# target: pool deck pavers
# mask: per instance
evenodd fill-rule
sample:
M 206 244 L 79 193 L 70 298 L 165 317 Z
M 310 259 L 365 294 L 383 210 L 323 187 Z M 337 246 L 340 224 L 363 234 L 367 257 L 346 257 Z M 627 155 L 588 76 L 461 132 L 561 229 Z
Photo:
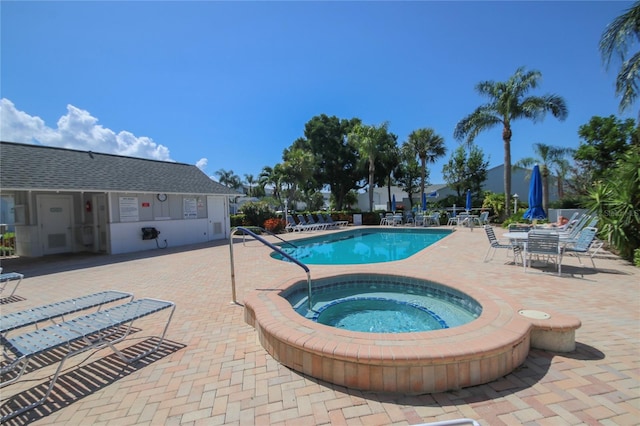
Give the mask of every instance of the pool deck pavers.
M 484 425 L 636 425 L 640 423 L 640 270 L 608 253 L 596 257 L 596 271 L 587 259 L 584 271 L 574 257 L 564 259 L 561 278 L 550 271 L 535 270 L 525 274 L 521 267 L 506 263 L 505 251 L 498 251 L 491 262 L 482 262 L 489 243 L 482 229 L 463 229 L 404 261 L 362 266 L 311 266 L 311 274 L 321 275 L 357 272 L 376 272 L 427 276 L 439 283 L 462 282 L 487 286 L 531 309 L 548 310 L 578 317 L 583 325 L 576 332 L 577 349 L 567 354 L 532 349 L 523 365 L 495 382 L 448 392 L 413 396 L 352 390 L 314 379 L 280 365 L 259 344 L 255 330 L 245 323 L 243 307 L 231 302 L 230 250 L 227 241 L 123 255 L 77 255 L 53 256 L 43 259 L 1 259 L 5 271 L 21 272 L 26 276 L 14 297 L 1 300 L 0 312 L 8 313 L 101 290 L 115 289 L 134 293 L 137 298 L 152 297 L 174 301 L 178 305 L 165 342 L 158 352 L 132 365 L 125 364 L 108 349 L 81 354 L 68 360 L 50 398 L 42 406 L 9 420 L 6 424 L 205 425 L 229 424 L 250 425 L 406 425 L 460 418 L 472 418 Z M 252 289 L 268 289 L 285 281 L 306 279 L 301 268 L 270 259 L 269 250 L 258 242 L 235 240 L 234 249 L 237 300 L 241 302 Z M 16 383 L 0 389 L 2 416 L 15 404 L 33 402 L 45 391 L 59 355 L 38 358 L 38 366 Z M 145 318 L 135 324 L 134 334 L 117 346 L 132 354 L 149 347 L 151 337 L 160 333 L 166 317 L 159 315 Z M 311 235 L 306 233 L 289 234 L 287 238 L 295 239 Z M 498 237 L 505 231 L 495 229 Z

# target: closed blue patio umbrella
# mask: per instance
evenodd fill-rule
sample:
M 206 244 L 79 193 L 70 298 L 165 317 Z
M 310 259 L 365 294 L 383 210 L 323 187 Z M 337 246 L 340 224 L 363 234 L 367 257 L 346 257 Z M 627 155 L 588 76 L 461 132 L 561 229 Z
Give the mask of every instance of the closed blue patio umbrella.
M 396 207 L 396 201 L 395 194 L 392 195 L 391 208 L 392 211 L 395 215 Z
M 542 179 L 538 164 L 536 164 L 533 169 L 530 182 L 528 200 L 529 206 L 523 215 L 523 218 L 532 220 L 545 219 L 547 216 L 542 206 Z
M 467 190 L 466 199 L 466 209 L 469 213 L 471 211 L 472 207 L 472 200 L 471 193 L 470 189 Z
M 427 202 L 426 197 L 427 199 L 426 193 L 423 192 L 422 197 L 422 211 L 426 211 Z

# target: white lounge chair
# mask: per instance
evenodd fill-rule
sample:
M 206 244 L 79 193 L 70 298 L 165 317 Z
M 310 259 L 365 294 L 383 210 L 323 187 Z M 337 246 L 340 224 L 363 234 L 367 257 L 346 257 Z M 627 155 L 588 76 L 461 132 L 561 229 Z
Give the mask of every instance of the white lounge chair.
M 114 302 L 123 300 L 128 298 L 133 300 L 133 294 L 117 291 L 110 290 L 65 300 L 12 313 L 0 316 L 0 336 L 6 337 L 7 333 L 16 329 L 32 325 L 38 326 L 39 323 L 60 318 L 64 321 L 64 316 L 77 312 L 97 307 L 99 311 L 103 305 Z
M 334 221 L 330 214 L 327 214 L 325 217 L 325 221 L 330 224 L 335 224 L 339 227 L 344 227 L 348 226 L 349 222 L 347 220 L 341 221 L 343 220 Z
M 338 228 L 338 224 L 334 222 L 335 223 L 331 223 L 327 221 L 322 213 L 319 213 L 315 216 L 317 216 L 317 219 L 318 223 L 326 225 L 326 229 L 334 229 Z
M 290 232 L 300 232 L 306 229 L 305 228 L 304 226 L 300 224 L 295 222 L 295 220 L 292 215 L 287 215 L 286 220 L 287 218 L 287 223 L 284 229 Z
M 297 216 L 299 224 L 303 226 L 305 231 L 306 230 L 313 231 L 321 229 L 322 228 L 318 225 L 309 223 L 302 214 L 298 214 Z
M 309 225 L 314 226 L 319 230 L 327 230 L 329 226 L 329 224 L 327 223 L 316 221 L 311 213 L 306 215 L 306 223 Z
M 25 276 L 21 273 L 13 272 L 8 273 L 0 273 L 0 290 L 0 294 L 3 293 L 9 281 L 17 281 L 10 295 L 5 297 L 12 297 Z M 3 270 L 0 267 L 0 272 Z
M 32 359 L 36 356 L 54 350 L 66 349 L 66 354 L 61 360 L 49 384 L 48 388 L 41 399 L 3 416 L 0 422 L 4 423 L 7 420 L 44 403 L 49 396 L 55 384 L 67 358 L 91 350 L 109 346 L 124 362 L 131 363 L 156 351 L 164 341 L 165 335 L 175 310 L 175 303 L 154 299 L 139 299 L 133 301 L 30 332 L 9 338 L 1 337 L 0 339 L 4 347 L 3 355 L 10 361 L 0 369 L 0 375 L 4 376 L 8 373 L 18 370 L 16 376 L 0 384 L 0 387 L 14 382 L 20 379 Z M 170 309 L 170 313 L 162 334 L 157 343 L 154 347 L 135 357 L 129 358 L 113 345 L 123 340 L 131 333 L 133 321 L 166 309 Z M 126 331 L 121 330 L 121 326 L 127 326 Z
M 562 254 L 569 253 L 575 254 L 578 258 L 580 264 L 584 267 L 581 260 L 580 255 L 581 254 L 588 256 L 591 260 L 594 270 L 596 267 L 594 260 L 595 255 L 603 245 L 602 241 L 597 241 L 596 238 L 597 228 L 593 227 L 585 227 L 579 234 L 577 238 L 574 242 L 568 244 L 563 247 Z
M 489 222 L 489 212 L 487 211 L 485 211 L 480 213 L 479 217 L 475 218 L 474 217 L 474 221 L 480 226 L 483 226 L 488 224 Z

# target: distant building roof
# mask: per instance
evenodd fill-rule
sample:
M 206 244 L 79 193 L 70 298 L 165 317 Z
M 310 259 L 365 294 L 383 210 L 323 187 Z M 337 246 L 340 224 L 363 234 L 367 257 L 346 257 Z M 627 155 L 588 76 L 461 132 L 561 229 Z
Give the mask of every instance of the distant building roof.
M 0 142 L 0 187 L 3 191 L 12 190 L 50 190 L 114 192 L 137 192 L 238 195 L 235 191 L 213 180 L 194 165 L 137 158 L 62 148 L 7 142 Z

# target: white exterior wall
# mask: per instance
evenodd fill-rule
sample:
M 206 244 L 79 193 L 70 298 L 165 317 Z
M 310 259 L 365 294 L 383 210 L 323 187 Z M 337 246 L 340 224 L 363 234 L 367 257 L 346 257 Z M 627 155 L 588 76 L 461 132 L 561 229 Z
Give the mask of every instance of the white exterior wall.
M 387 187 L 382 188 L 374 187 L 373 206 L 374 210 L 384 210 L 388 209 L 388 202 L 389 200 Z M 357 207 L 362 211 L 369 211 L 369 193 L 367 192 L 358 194 L 358 200 Z M 402 203 L 404 199 L 408 197 L 408 194 L 397 186 L 391 186 L 391 196 L 395 195 L 396 201 L 398 203 Z M 407 208 L 408 206 L 408 198 L 407 200 Z
M 166 240 L 169 247 L 173 247 L 191 244 L 207 242 L 208 240 L 207 233 L 208 219 L 179 220 L 149 221 L 114 223 L 109 226 L 110 232 L 111 254 L 116 254 L 156 249 L 158 244 L 163 248 Z M 142 227 L 154 227 L 160 232 L 157 240 L 142 240 Z
M 130 222 L 113 222 L 108 225 L 110 246 L 109 253 L 116 254 L 156 249 L 165 246 L 165 240 L 169 247 L 173 247 L 201 243 L 214 240 L 227 238 L 230 234 L 230 223 L 227 211 L 228 207 L 225 196 L 206 196 L 208 209 L 202 209 L 207 214 L 219 212 L 220 217 L 201 217 L 193 219 L 142 220 Z M 152 227 L 157 229 L 160 233 L 157 240 L 142 240 L 142 231 L 143 227 Z M 166 206 L 169 211 L 181 211 L 182 196 L 173 196 L 166 202 L 172 204 Z M 214 235 L 208 235 L 212 228 L 210 221 L 222 223 L 222 233 Z M 192 199 L 195 196 L 184 196 Z

